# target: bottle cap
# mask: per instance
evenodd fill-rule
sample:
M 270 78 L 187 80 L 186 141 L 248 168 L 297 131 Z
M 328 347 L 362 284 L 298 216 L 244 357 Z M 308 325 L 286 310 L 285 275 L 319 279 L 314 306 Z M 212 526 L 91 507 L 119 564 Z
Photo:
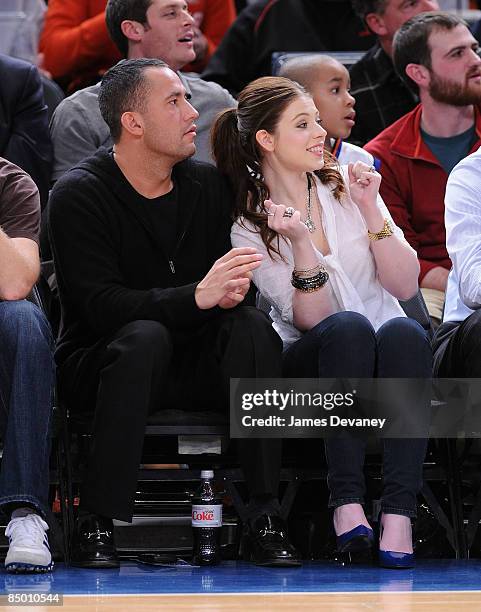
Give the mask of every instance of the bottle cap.
M 214 474 L 213 470 L 202 470 L 201 473 L 201 479 L 213 479 L 214 475 Z

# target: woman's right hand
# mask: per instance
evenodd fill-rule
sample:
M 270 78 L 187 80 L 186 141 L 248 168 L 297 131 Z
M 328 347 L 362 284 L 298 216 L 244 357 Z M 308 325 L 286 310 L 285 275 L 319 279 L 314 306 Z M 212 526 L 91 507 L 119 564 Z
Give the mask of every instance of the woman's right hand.
M 285 216 L 286 208 L 284 205 L 276 205 L 272 200 L 268 199 L 264 201 L 264 206 L 267 212 L 267 217 L 268 227 L 279 234 L 288 238 L 292 243 L 296 243 L 304 241 L 309 238 L 309 232 L 307 227 L 301 219 L 301 214 L 297 209 L 292 216 Z

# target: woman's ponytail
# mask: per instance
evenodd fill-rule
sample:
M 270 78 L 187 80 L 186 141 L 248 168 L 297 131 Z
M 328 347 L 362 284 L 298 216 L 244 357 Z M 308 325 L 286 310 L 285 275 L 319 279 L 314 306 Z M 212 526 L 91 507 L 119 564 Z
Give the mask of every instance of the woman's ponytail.
M 238 126 L 238 120 L 237 111 L 234 107 L 221 112 L 218 116 L 213 126 L 211 133 L 211 141 L 212 153 L 218 169 L 222 173 L 228 177 L 236 196 L 235 212 L 236 216 L 242 213 L 245 209 L 248 187 L 250 176 L 242 149 L 241 141 Z

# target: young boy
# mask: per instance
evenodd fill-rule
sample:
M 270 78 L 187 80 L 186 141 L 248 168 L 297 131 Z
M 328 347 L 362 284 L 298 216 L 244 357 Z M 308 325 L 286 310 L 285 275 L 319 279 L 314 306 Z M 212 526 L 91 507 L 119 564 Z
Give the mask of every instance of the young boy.
M 355 122 L 355 100 L 349 92 L 350 86 L 350 78 L 347 69 L 338 61 L 327 55 L 306 55 L 288 60 L 282 67 L 278 75 L 288 78 L 301 84 L 312 96 L 321 118 L 323 127 L 327 132 L 325 147 L 342 165 L 357 161 L 361 161 L 377 168 L 377 165 L 372 155 L 359 147 L 344 141 L 350 134 Z

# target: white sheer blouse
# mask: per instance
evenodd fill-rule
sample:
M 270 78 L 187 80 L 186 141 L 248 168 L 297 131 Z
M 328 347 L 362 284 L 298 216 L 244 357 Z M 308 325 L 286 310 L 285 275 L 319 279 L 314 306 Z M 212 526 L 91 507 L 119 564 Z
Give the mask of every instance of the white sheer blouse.
M 330 187 L 322 184 L 316 179 L 317 190 L 322 209 L 321 213 L 323 228 L 331 251 L 325 257 L 316 249 L 319 260 L 326 267 L 337 311 L 353 311 L 364 315 L 371 323 L 376 330 L 389 319 L 406 316 L 397 300 L 383 287 L 378 279 L 375 260 L 370 247 L 366 224 L 358 208 L 347 195 L 340 202 L 333 197 Z M 234 247 L 251 246 L 264 255 L 263 263 L 253 274 L 253 280 L 258 289 L 271 306 L 270 314 L 274 327 L 283 340 L 285 348 L 301 337 L 303 333 L 293 326 L 292 298 L 295 291 L 291 284 L 291 275 L 294 265 L 292 252 L 289 240 L 279 239 L 280 251 L 286 261 L 277 258 L 272 259 L 255 227 L 244 219 L 239 219 L 234 224 L 231 231 L 231 240 Z M 378 205 L 384 217 L 390 220 L 393 225 L 395 234 L 405 242 L 403 232 L 395 225 L 382 199 L 378 195 Z M 342 167 L 342 173 L 348 190 L 347 167 Z

